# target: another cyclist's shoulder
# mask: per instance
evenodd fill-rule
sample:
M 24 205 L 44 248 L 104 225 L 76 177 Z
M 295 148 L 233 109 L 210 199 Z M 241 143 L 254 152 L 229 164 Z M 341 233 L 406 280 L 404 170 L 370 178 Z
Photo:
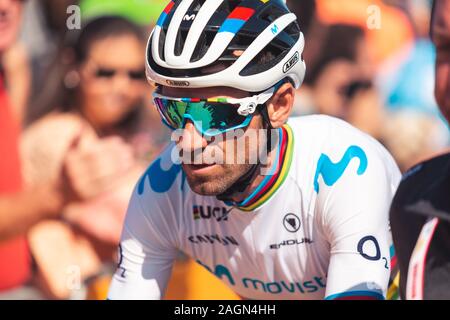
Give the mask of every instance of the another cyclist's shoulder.
M 403 210 L 408 204 L 416 203 L 423 199 L 427 198 L 431 193 L 438 197 L 439 197 L 439 193 L 442 193 L 442 197 L 447 198 L 447 190 L 441 190 L 440 186 L 450 179 L 450 153 L 445 153 L 419 163 L 408 170 L 403 176 L 395 197 L 393 201 L 393 211 Z

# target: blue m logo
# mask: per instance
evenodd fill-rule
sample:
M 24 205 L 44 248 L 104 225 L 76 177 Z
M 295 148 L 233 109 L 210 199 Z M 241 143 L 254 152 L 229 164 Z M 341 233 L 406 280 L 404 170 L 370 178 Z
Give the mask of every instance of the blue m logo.
M 271 30 L 273 34 L 277 34 L 279 29 L 277 25 L 273 25 L 273 28 L 272 26 Z
M 159 158 L 150 166 L 144 174 L 139 182 L 138 187 L 138 194 L 142 195 L 144 191 L 146 182 L 148 179 L 151 189 L 158 193 L 163 193 L 168 191 L 171 187 L 175 181 L 178 175 L 182 170 L 181 165 L 172 165 L 169 170 L 163 170 L 161 167 L 161 159 Z
M 359 166 L 357 172 L 358 175 L 362 175 L 366 171 L 368 163 L 367 157 L 364 151 L 360 147 L 356 146 L 350 146 L 346 151 L 344 155 L 340 161 L 334 164 L 326 154 L 322 154 L 319 159 L 314 179 L 314 188 L 317 193 L 319 192 L 319 183 L 318 181 L 319 175 L 322 175 L 323 180 L 327 186 L 331 186 L 339 180 L 345 171 L 347 167 L 353 158 L 359 158 Z

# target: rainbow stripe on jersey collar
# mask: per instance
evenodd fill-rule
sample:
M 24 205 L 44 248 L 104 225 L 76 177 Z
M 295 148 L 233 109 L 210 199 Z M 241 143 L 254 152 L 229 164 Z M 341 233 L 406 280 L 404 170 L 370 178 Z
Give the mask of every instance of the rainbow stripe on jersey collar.
M 287 125 L 285 125 L 279 129 L 279 142 L 276 159 L 270 170 L 270 174 L 266 176 L 259 186 L 255 189 L 249 197 L 240 203 L 232 203 L 228 202 L 227 204 L 236 206 L 240 210 L 248 212 L 253 211 L 265 204 L 274 195 L 284 182 L 288 174 L 292 161 L 293 156 L 294 140 L 292 129 Z

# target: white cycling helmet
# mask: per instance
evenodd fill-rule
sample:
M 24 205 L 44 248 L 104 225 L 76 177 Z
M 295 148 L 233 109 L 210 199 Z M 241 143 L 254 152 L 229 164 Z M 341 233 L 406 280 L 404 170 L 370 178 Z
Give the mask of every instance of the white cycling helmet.
M 286 78 L 290 79 L 297 89 L 301 84 L 305 74 L 305 64 L 302 57 L 304 38 L 298 25 L 296 15 L 290 12 L 283 0 L 172 0 L 164 10 L 149 38 L 147 47 L 146 66 L 148 80 L 164 86 L 177 87 L 199 88 L 220 86 L 231 87 L 251 92 L 258 92 L 266 90 Z

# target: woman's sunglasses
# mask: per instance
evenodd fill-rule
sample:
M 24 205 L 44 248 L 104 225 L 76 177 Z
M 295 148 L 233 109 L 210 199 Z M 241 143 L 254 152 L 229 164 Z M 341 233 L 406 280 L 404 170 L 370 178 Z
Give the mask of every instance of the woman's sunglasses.
M 227 98 L 199 99 L 195 98 L 176 98 L 163 96 L 156 92 L 153 94 L 154 102 L 159 112 L 164 123 L 173 130 L 184 128 L 186 121 L 191 120 L 197 131 L 206 136 L 213 136 L 248 126 L 258 106 L 264 105 L 273 95 L 277 91 L 281 84 L 277 85 L 259 94 L 241 99 Z
M 110 79 L 116 76 L 116 74 L 120 73 L 121 71 L 115 69 L 105 68 L 98 68 L 95 72 L 94 74 L 96 78 Z M 145 72 L 145 70 L 127 70 L 126 73 L 129 79 L 132 80 L 138 81 L 142 81 L 146 79 Z

